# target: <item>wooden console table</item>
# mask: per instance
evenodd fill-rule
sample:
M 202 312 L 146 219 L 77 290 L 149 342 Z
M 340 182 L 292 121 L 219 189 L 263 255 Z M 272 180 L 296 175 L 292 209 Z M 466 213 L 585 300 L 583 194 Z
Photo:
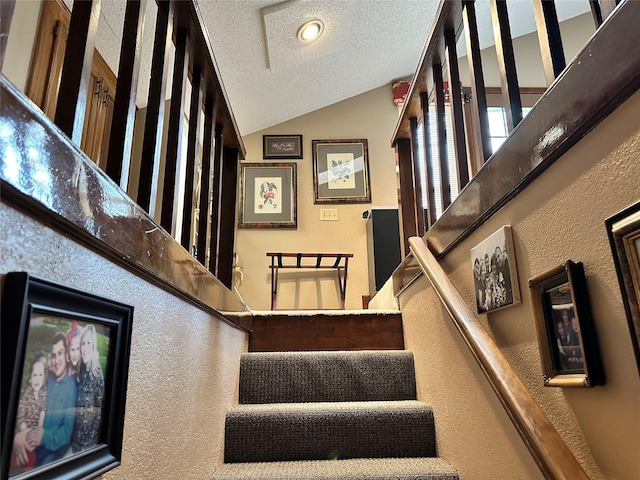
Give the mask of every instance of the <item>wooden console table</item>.
M 278 283 L 278 275 L 279 269 L 291 269 L 295 268 L 299 269 L 303 268 L 308 269 L 334 269 L 338 272 L 338 277 L 340 293 L 341 309 L 345 310 L 345 304 L 347 280 L 348 260 L 354 255 L 347 253 L 293 253 L 269 252 L 265 254 L 272 259 L 270 267 L 271 275 L 271 310 L 276 310 Z M 303 259 L 315 259 L 315 263 L 311 260 L 307 260 L 303 263 Z M 287 259 L 295 259 L 295 263 L 291 260 Z M 322 262 L 328 258 L 328 262 Z

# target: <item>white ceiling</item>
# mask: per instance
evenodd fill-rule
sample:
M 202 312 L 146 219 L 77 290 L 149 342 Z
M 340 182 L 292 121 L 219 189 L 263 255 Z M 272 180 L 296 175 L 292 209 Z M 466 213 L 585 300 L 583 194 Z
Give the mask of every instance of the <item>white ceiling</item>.
M 412 75 L 416 69 L 438 2 L 434 0 L 293 0 L 274 4 L 274 0 L 198 0 L 210 35 L 212 46 L 241 134 L 246 135 L 390 83 L 395 79 Z M 322 20 L 325 26 L 324 34 L 314 43 L 304 44 L 297 39 L 297 30 L 306 21 L 315 18 Z
M 247 135 L 387 84 L 394 80 L 413 75 L 417 67 L 439 2 L 435 0 L 289 0 L 282 2 L 271 0 L 196 0 L 201 11 L 225 88 L 241 135 Z M 116 72 L 118 63 L 119 43 L 125 0 L 103 0 L 96 46 Z M 155 2 L 147 3 L 139 88 L 139 106 L 146 102 L 155 19 Z M 512 33 L 525 34 L 535 30 L 530 0 L 509 0 Z M 325 31 L 319 40 L 309 45 L 297 41 L 297 30 L 306 20 L 320 18 L 325 23 Z M 477 0 L 477 6 L 482 46 L 491 45 L 492 30 L 488 5 L 490 0 Z M 588 10 L 588 0 L 556 0 L 559 18 L 567 18 Z

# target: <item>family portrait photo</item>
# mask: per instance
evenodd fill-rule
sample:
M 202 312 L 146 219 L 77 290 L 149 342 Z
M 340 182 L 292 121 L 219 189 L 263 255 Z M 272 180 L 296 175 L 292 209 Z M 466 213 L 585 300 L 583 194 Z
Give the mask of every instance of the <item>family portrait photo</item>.
M 2 428 L 2 447 L 0 451 L 0 480 L 26 480 L 45 478 L 90 479 L 120 465 L 133 315 L 133 306 L 96 294 L 33 275 L 28 272 L 10 272 L 5 275 L 0 306 L 2 378 L 0 421 Z
M 543 381 L 546 387 L 585 387 L 589 388 L 605 384 L 605 376 L 596 332 L 591 310 L 583 262 L 567 261 L 528 280 L 531 295 L 541 360 Z
M 570 288 L 568 283 L 564 283 L 550 289 L 545 293 L 547 304 L 550 308 L 550 316 L 555 342 L 554 357 L 557 371 L 577 371 L 582 372 L 584 367 L 582 352 L 580 344 L 580 334 L 579 323 L 575 314 L 575 309 L 571 299 Z
M 520 298 L 511 230 L 509 226 L 504 226 L 482 242 L 471 249 L 471 261 L 472 261 L 477 312 L 482 313 L 520 303 Z
M 10 477 L 36 469 L 91 448 L 99 444 L 105 394 L 105 374 L 110 346 L 107 326 L 100 324 L 47 315 L 32 314 L 29 326 L 14 433 L 9 473 Z

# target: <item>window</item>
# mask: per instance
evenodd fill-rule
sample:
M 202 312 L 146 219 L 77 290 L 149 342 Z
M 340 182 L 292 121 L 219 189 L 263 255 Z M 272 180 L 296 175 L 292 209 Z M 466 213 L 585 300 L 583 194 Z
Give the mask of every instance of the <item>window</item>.
M 495 152 L 502 144 L 506 139 L 508 135 L 506 115 L 506 110 L 502 107 L 488 107 L 487 109 L 489 124 L 490 136 L 492 152 Z M 523 117 L 530 113 L 531 107 L 523 107 L 522 110 Z
M 418 123 L 418 144 L 419 156 L 418 163 L 422 194 L 422 204 L 426 210 L 428 203 L 426 169 L 427 161 L 429 161 L 433 173 L 436 219 L 440 217 L 443 211 L 442 196 L 441 173 L 439 158 L 439 150 L 436 123 L 437 119 L 434 104 L 429 111 L 429 140 L 431 148 L 432 159 L 425 160 L 424 129 L 424 122 Z M 449 182 L 452 202 L 459 194 L 458 173 L 454 147 L 452 119 L 449 105 L 445 105 L 445 119 L 447 143 L 447 160 L 449 168 Z

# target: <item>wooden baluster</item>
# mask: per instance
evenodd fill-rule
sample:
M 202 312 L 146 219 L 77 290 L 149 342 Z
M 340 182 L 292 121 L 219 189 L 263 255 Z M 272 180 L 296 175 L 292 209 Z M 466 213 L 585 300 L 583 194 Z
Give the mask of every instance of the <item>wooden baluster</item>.
M 589 0 L 589 3 L 592 14 L 596 28 L 598 28 L 604 21 L 612 12 L 617 5 L 618 1 L 614 0 Z
M 471 84 L 471 105 L 472 109 L 473 141 L 475 145 L 474 152 L 482 152 L 482 157 L 477 157 L 471 160 L 475 163 L 473 170 L 477 171 L 490 156 L 492 152 L 487 111 L 487 105 L 478 32 L 474 1 L 463 1 L 463 19 Z
M 238 170 L 238 149 L 234 148 L 225 148 L 223 153 L 221 194 L 220 207 L 220 227 L 219 242 L 218 269 L 218 279 L 231 290 L 232 288 L 235 235 Z M 296 187 L 294 183 L 294 192 Z
M 432 161 L 432 152 L 430 134 L 431 127 L 429 113 L 429 97 L 427 92 L 420 92 L 420 99 L 423 121 L 423 129 L 425 152 L 425 165 L 427 196 L 427 208 L 426 231 L 434 224 L 437 218 L 435 207 L 435 200 L 434 179 Z
M 204 129 L 201 176 L 199 207 L 198 239 L 197 248 L 197 257 L 199 262 L 203 265 L 207 266 L 207 258 L 209 239 L 211 228 L 209 213 L 210 209 L 212 184 L 211 173 L 211 161 L 215 115 L 213 94 L 209 93 L 205 101 L 204 116 Z
M 212 190 L 211 223 L 211 228 L 209 252 L 209 271 L 217 276 L 218 256 L 218 245 L 220 230 L 219 220 L 220 210 L 220 200 L 221 166 L 223 159 L 223 126 L 216 123 L 213 167 Z
M 508 132 L 510 133 L 522 119 L 522 107 L 519 87 L 516 69 L 515 57 L 510 28 L 507 5 L 505 0 L 491 0 L 491 10 L 495 39 L 495 43 L 498 62 L 502 94 L 506 115 Z
M 162 198 L 162 207 L 160 223 L 172 236 L 176 237 L 177 227 L 176 222 L 178 210 L 177 205 L 178 198 L 177 191 L 179 186 L 177 180 L 177 173 L 181 159 L 184 127 L 184 85 L 188 68 L 186 47 L 187 37 L 187 30 L 178 27 L 176 34 L 176 45 L 169 116 L 167 128 L 168 130 Z
M 0 3 L 0 71 L 2 71 L 6 50 L 7 43 L 15 4 L 15 0 L 3 0 Z
M 70 22 L 58 99 L 63 100 L 57 102 L 54 122 L 76 145 L 80 145 L 83 131 L 87 98 L 90 82 L 96 32 L 99 20 L 101 0 L 74 1 Z
M 397 140 L 396 146 L 397 158 L 399 170 L 400 196 L 400 206 L 401 208 L 405 255 L 409 253 L 409 248 L 408 239 L 417 234 L 416 215 L 416 204 L 414 184 L 414 177 L 413 166 L 411 156 L 411 143 L 409 139 L 405 138 L 401 138 Z
M 198 143 L 201 97 L 201 81 L 202 73 L 200 65 L 195 65 L 192 74 L 192 86 L 190 104 L 190 112 L 187 145 L 186 172 L 184 195 L 181 238 L 181 244 L 187 251 L 191 252 L 192 240 L 191 242 L 194 213 L 194 179 L 196 172 L 196 159 Z
M 469 169 L 467 156 L 462 95 L 458 63 L 455 31 L 451 29 L 444 31 L 446 50 L 446 54 L 448 70 L 450 98 L 455 154 L 457 163 L 458 183 L 460 191 L 469 181 Z
M 418 123 L 416 117 L 411 117 L 410 120 L 411 140 L 413 164 L 414 182 L 416 205 L 416 221 L 417 235 L 422 237 L 425 233 L 424 210 L 422 204 L 422 193 L 421 170 L 419 167 L 420 159 L 420 155 L 418 139 Z
M 159 0 L 157 4 L 157 12 L 152 64 L 142 151 L 138 190 L 137 203 L 148 212 L 150 216 L 155 217 L 162 138 L 163 134 L 167 73 L 167 69 L 165 64 L 169 49 L 172 48 L 172 35 L 173 29 L 170 21 L 170 5 L 168 0 Z
M 560 32 L 559 24 L 555 7 L 555 2 L 548 0 L 532 0 L 535 20 L 542 58 L 543 68 L 547 87 L 551 85 L 555 79 L 564 69 L 566 65 Z
M 603 14 L 601 6 L 599 0 L 589 0 L 590 9 L 593 17 L 596 28 L 598 28 L 603 22 L 605 17 Z
M 448 144 L 446 136 L 445 107 L 445 101 L 444 84 L 441 64 L 433 64 L 433 74 L 435 95 L 436 113 L 436 125 L 438 141 L 438 147 L 440 171 L 441 195 L 443 212 L 451 203 L 451 191 L 448 160 Z
M 146 0 L 129 0 L 126 5 L 125 15 L 115 96 L 111 125 L 106 166 L 106 172 L 123 190 L 127 191 L 131 156 L 134 124 L 135 118 L 140 55 Z

